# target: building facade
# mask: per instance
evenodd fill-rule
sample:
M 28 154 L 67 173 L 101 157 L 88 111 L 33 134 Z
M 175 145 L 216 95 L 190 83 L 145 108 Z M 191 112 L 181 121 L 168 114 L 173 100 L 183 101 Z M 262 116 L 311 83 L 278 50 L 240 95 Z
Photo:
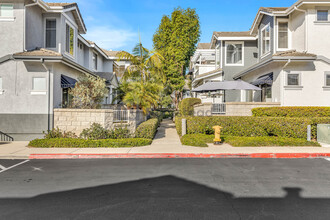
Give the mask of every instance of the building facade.
M 269 102 L 278 103 L 282 106 L 330 106 L 330 51 L 328 50 L 330 42 L 327 38 L 330 34 L 330 1 L 300 0 L 290 7 L 269 8 L 261 7 L 257 14 L 250 30 L 245 32 L 214 32 L 211 41 L 206 48 L 199 48 L 191 60 L 191 66 L 200 65 L 194 58 L 203 53 L 211 53 L 215 55 L 209 63 L 216 63 L 212 68 L 194 75 L 193 88 L 197 87 L 203 83 L 210 81 L 233 80 L 243 80 L 261 88 L 261 91 L 230 91 L 220 94 L 220 99 L 212 99 L 213 103 L 234 102 Z M 207 98 L 201 100 L 208 103 L 213 94 L 204 94 Z M 199 94 L 194 96 L 204 96 Z
M 2 43 L 0 47 L 0 131 L 11 136 L 16 140 L 28 140 L 41 137 L 43 132 L 53 128 L 53 109 L 67 107 L 70 101 L 69 89 L 73 88 L 79 77 L 87 74 L 101 77 L 106 79 L 109 95 L 105 98 L 104 103 L 109 104 L 113 102 L 114 91 L 120 85 L 113 69 L 115 60 L 108 55 L 108 51 L 100 48 L 96 43 L 86 40 L 83 36 L 87 31 L 77 3 L 48 3 L 41 0 L 16 0 L 9 3 L 0 3 L 0 39 Z

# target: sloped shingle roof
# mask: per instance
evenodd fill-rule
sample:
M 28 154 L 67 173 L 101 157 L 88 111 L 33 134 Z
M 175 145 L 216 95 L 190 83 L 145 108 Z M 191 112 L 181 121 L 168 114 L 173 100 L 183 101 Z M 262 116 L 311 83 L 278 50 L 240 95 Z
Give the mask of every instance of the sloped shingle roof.
M 60 53 L 50 50 L 43 48 L 35 48 L 37 49 L 21 52 L 15 53 L 14 56 L 31 56 L 52 57 L 60 57 L 61 55 Z
M 288 7 L 260 7 L 259 10 L 262 11 L 270 13 L 280 11 L 284 11 L 288 9 Z
M 249 31 L 244 31 L 242 32 L 214 32 L 213 34 L 217 37 L 250 37 L 254 35 L 251 35 Z
M 299 52 L 295 50 L 288 50 L 290 51 L 279 52 L 273 55 L 273 57 L 316 57 L 316 55 L 314 54 L 303 52 Z
M 197 48 L 198 49 L 210 49 L 210 43 L 198 43 Z
M 60 6 L 62 7 L 72 5 L 76 5 L 76 3 L 59 3 L 53 2 L 55 3 L 46 2 L 47 5 L 51 7 Z

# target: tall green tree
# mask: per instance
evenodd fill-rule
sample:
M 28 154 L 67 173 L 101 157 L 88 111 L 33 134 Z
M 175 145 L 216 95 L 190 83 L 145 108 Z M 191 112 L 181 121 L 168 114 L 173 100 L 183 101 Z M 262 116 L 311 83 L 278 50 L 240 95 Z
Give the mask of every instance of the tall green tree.
M 151 51 L 144 47 L 140 41 L 135 47 L 132 53 L 130 53 L 123 51 L 118 54 L 119 60 L 123 58 L 130 60 L 131 64 L 132 65 L 128 66 L 123 76 L 123 80 L 121 86 L 121 91 L 124 93 L 123 98 L 123 102 L 129 107 L 137 108 L 141 108 L 145 113 L 152 107 L 156 107 L 159 102 L 159 96 L 161 92 L 165 78 L 160 68 L 162 57 L 160 54 L 155 51 Z
M 153 37 L 154 48 L 162 55 L 163 59 L 161 65 L 165 75 L 166 75 L 166 85 L 170 88 L 169 91 L 175 95 L 174 102 L 177 108 L 182 96 L 183 88 L 185 84 L 185 75 L 189 66 L 190 58 L 194 53 L 201 34 L 200 29 L 199 17 L 194 9 L 189 8 L 185 9 L 180 8 L 176 8 L 170 16 L 164 15 L 156 32 Z

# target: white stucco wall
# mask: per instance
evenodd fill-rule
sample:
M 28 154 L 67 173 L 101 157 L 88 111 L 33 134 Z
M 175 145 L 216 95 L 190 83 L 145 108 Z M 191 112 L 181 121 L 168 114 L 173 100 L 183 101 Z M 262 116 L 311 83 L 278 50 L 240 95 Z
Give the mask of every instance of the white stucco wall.
M 308 33 L 307 37 L 308 43 L 308 52 L 318 54 L 316 55 L 321 55 L 325 56 L 329 58 L 330 56 L 330 41 L 325 39 L 328 39 L 330 35 L 330 24 L 329 22 L 325 23 L 320 23 L 316 22 L 316 10 L 314 6 L 314 8 L 310 7 L 308 10 L 308 16 L 307 20 L 308 24 Z M 330 7 L 322 7 L 322 9 L 330 9 Z
M 283 92 L 283 100 L 282 105 L 285 106 L 330 106 L 330 88 L 324 88 L 325 84 L 325 71 L 330 71 L 330 65 L 325 63 L 321 61 L 315 61 L 314 63 L 310 63 L 307 65 L 297 64 L 289 65 L 284 72 L 282 70 L 284 81 L 286 81 L 286 76 L 287 72 L 291 71 L 300 72 L 301 76 L 301 84 L 302 88 L 292 88 L 284 87 Z

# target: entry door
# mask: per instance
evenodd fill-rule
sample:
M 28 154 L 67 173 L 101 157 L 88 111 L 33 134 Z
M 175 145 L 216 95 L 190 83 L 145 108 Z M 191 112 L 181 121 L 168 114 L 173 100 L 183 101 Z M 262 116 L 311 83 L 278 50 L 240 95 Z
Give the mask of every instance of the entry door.
M 261 84 L 262 93 L 262 97 L 261 95 L 262 100 L 260 101 L 265 102 L 272 102 L 272 87 L 270 85 L 266 84 L 262 85 Z

